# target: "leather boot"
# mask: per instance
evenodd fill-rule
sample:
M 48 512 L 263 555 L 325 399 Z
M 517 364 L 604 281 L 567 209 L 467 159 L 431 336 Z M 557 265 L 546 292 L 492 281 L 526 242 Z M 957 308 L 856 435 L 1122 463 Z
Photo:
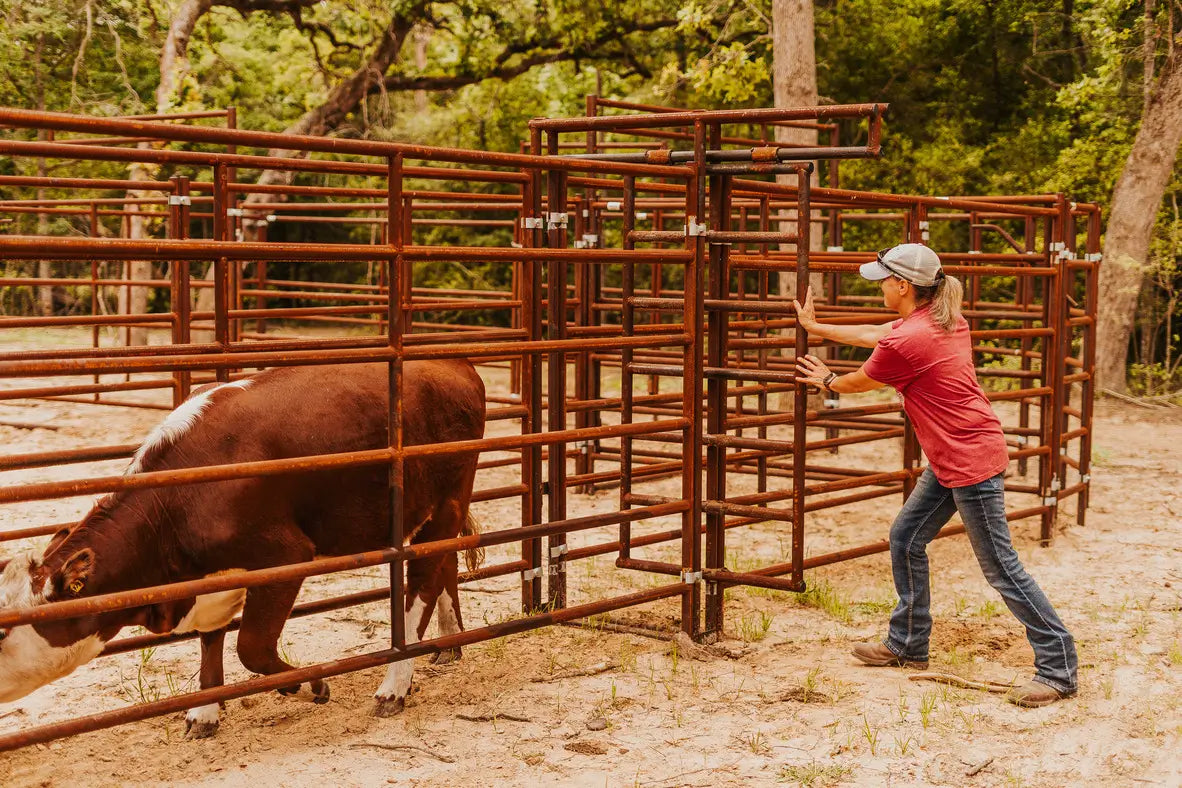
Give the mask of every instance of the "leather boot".
M 1053 703 L 1065 697 L 1058 690 L 1043 683 L 1033 680 L 1021 686 L 1015 688 L 1006 694 L 1006 700 L 1018 706 L 1032 708 L 1045 706 Z
M 907 660 L 896 655 L 882 643 L 858 643 L 853 646 L 852 654 L 865 665 L 878 667 L 883 666 L 891 666 L 906 667 L 924 670 L 928 668 L 928 661 Z

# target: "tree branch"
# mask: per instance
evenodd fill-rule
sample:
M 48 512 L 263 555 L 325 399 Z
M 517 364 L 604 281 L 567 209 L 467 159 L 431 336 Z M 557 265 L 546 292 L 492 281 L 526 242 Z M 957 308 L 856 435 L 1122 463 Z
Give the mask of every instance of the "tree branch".
M 569 47 L 556 36 L 542 42 L 520 43 L 507 46 L 497 57 L 487 70 L 475 74 L 420 76 L 389 75 L 383 80 L 383 87 L 389 91 L 412 91 L 417 90 L 436 91 L 451 90 L 491 79 L 508 80 L 520 75 L 539 65 L 585 59 L 594 60 L 625 57 L 635 70 L 641 73 L 645 71 L 626 47 L 621 50 L 604 51 L 599 47 L 614 42 L 619 42 L 623 37 L 634 33 L 651 32 L 676 26 L 677 19 L 663 19 L 639 23 L 627 30 L 611 29 L 577 47 Z M 534 53 L 508 66 L 510 60 L 527 52 Z M 376 86 L 368 92 L 378 92 Z
M 237 11 L 244 17 L 252 13 L 261 11 L 272 13 L 289 13 L 293 10 L 310 7 L 318 4 L 321 0 L 217 0 L 213 4 L 218 6 L 230 8 Z

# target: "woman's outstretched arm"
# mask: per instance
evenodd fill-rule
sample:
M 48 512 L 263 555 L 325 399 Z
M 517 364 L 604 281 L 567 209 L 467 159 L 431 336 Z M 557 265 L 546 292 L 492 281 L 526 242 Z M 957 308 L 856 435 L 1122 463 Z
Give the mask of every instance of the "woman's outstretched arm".
M 803 380 L 822 389 L 826 389 L 838 393 L 858 393 L 877 389 L 887 385 L 869 377 L 861 368 L 849 373 L 835 376 L 832 380 L 828 380 L 831 371 L 818 356 L 807 355 L 797 360 L 796 367 L 798 377 Z
M 795 299 L 794 304 L 798 322 L 808 333 L 843 344 L 864 347 L 873 347 L 891 332 L 890 322 L 879 325 L 871 324 L 849 325 L 832 325 L 819 323 L 816 319 L 813 295 L 810 287 L 806 292 L 804 305 Z

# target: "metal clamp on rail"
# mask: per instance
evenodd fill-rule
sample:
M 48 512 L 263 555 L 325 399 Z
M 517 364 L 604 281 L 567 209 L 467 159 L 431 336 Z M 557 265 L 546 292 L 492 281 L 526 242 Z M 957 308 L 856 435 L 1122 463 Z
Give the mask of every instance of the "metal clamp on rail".
M 1052 506 L 1056 504 L 1058 500 L 1058 492 L 1061 488 L 1061 483 L 1057 476 L 1053 476 L 1050 485 L 1050 495 L 1043 496 L 1043 504 L 1046 506 Z
M 567 544 L 563 543 L 564 544 L 555 545 L 550 547 L 550 557 L 552 561 L 557 560 L 567 553 L 569 549 Z
M 682 582 L 688 585 L 692 585 L 703 580 L 703 571 L 693 571 L 682 568 L 681 575 Z
M 523 570 L 521 573 L 521 577 L 523 581 L 527 581 L 541 578 L 543 574 L 543 570 L 540 566 L 529 570 Z
M 540 217 L 521 217 L 520 224 L 523 229 L 543 229 L 544 225 L 543 219 Z
M 1072 253 L 1067 247 L 1066 243 L 1061 241 L 1051 242 L 1048 248 L 1049 251 L 1053 253 L 1054 260 L 1062 261 L 1072 259 Z
M 564 212 L 550 212 L 547 217 L 547 230 L 560 229 L 566 229 L 569 215 Z
M 188 195 L 168 195 L 168 205 L 173 206 L 192 206 L 192 198 Z
M 226 211 L 226 217 L 239 218 L 244 217 L 246 214 L 245 210 L 241 208 L 228 208 Z
M 702 236 L 708 232 L 708 227 L 706 224 L 697 222 L 695 216 L 691 216 L 687 218 L 687 223 L 685 226 L 685 234 L 690 237 Z

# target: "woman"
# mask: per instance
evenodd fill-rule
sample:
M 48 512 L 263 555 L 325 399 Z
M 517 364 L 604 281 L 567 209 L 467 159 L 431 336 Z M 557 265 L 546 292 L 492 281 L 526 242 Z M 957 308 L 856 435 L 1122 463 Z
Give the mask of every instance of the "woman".
M 839 393 L 866 392 L 889 384 L 897 391 L 929 462 L 889 532 L 892 570 L 899 599 L 884 643 L 857 643 L 852 653 L 866 665 L 927 667 L 931 621 L 927 545 L 954 513 L 959 512 L 985 577 L 1024 627 L 1034 652 L 1036 673 L 1032 681 L 1010 692 L 1007 699 L 1021 706 L 1043 706 L 1076 693 L 1077 658 L 1073 639 L 1040 588 L 1023 567 L 1013 547 L 1005 514 L 1003 473 L 1009 461 L 1001 425 L 976 379 L 968 324 L 959 312 L 963 288 L 956 278 L 944 274 L 937 253 L 922 244 L 902 244 L 879 254 L 877 260 L 861 266 L 862 277 L 881 284 L 885 305 L 901 318 L 886 325 L 827 326 L 816 321 L 813 296 L 808 291 L 803 305 L 794 301 L 799 324 L 810 334 L 845 344 L 875 348 L 859 370 L 842 375 L 831 372 L 821 360 L 811 354 L 797 360 L 797 371 L 808 383 Z

